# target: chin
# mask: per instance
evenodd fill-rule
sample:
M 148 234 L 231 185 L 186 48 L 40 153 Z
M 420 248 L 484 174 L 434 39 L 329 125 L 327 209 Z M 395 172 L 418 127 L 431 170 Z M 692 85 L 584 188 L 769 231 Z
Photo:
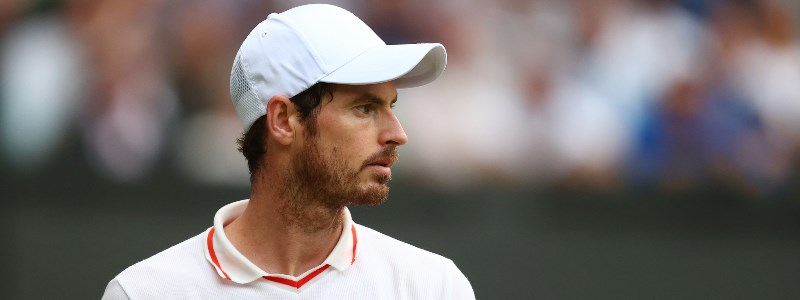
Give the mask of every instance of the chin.
M 352 203 L 349 204 L 354 205 L 366 205 L 370 206 L 377 205 L 384 203 L 388 197 L 389 188 L 386 184 L 375 182 L 371 182 L 366 184 L 362 187 L 358 193 L 351 198 Z
M 378 181 L 373 180 L 363 185 L 363 192 L 368 194 L 375 193 L 387 193 L 388 195 L 389 188 L 388 184 Z

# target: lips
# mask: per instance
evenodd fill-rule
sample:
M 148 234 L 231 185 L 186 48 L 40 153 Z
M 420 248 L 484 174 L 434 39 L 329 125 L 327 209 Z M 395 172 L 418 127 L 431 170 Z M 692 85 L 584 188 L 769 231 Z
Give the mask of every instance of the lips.
M 394 164 L 395 160 L 391 158 L 387 157 L 388 158 L 382 158 L 371 162 L 367 165 L 372 165 L 385 167 L 389 167 L 389 168 Z
M 377 166 L 389 168 L 394 164 L 398 157 L 397 151 L 395 147 L 391 147 L 383 150 L 373 155 L 366 160 L 365 167 L 370 166 Z

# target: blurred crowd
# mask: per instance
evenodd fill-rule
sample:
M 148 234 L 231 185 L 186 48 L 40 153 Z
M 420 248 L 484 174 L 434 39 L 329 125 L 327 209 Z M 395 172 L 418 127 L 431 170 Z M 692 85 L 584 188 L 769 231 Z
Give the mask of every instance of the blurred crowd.
M 563 186 L 598 189 L 650 187 L 671 190 L 695 189 L 713 181 L 755 196 L 780 195 L 800 173 L 800 43 L 797 32 L 798 3 L 786 0 L 609 0 L 391 1 L 345 0 L 329 2 L 349 9 L 368 23 L 388 43 L 442 42 L 447 48 L 449 64 L 440 80 L 422 88 L 401 91 L 396 110 L 411 141 L 402 148 L 397 175 L 415 183 L 447 189 L 480 184 L 517 186 Z M 205 0 L 78 0 L 48 1 L 0 0 L 0 154 L 18 172 L 37 172 L 60 152 L 66 140 L 79 140 L 86 159 L 102 175 L 121 181 L 137 181 L 166 165 L 201 183 L 227 185 L 247 185 L 247 167 L 234 142 L 242 131 L 229 100 L 228 87 L 232 59 L 245 35 L 270 12 L 278 12 L 309 1 Z

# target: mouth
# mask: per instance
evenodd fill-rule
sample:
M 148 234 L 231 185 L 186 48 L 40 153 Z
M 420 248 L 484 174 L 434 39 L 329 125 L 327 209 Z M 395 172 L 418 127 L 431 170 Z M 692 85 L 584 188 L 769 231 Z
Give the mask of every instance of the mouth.
M 373 161 L 365 166 L 365 169 L 376 176 L 375 178 L 379 183 L 386 184 L 391 177 L 392 172 L 390 167 L 394 164 L 394 160 L 390 159 L 378 159 L 380 160 Z
M 372 155 L 367 159 L 365 161 L 364 167 L 374 167 L 382 169 L 390 169 L 397 159 L 398 155 L 395 147 L 387 147 L 381 151 L 376 153 Z
M 391 168 L 391 167 L 394 163 L 395 160 L 390 158 L 381 158 L 383 159 L 379 159 L 368 164 L 368 166 L 378 166 L 387 168 Z

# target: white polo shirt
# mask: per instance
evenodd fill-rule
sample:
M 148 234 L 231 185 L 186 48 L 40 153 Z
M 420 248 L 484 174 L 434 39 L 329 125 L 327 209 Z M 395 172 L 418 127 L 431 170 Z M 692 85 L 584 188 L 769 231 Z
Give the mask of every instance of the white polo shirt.
M 257 267 L 239 252 L 226 237 L 223 227 L 241 215 L 248 203 L 247 199 L 223 206 L 214 217 L 214 226 L 204 232 L 128 268 L 115 277 L 107 286 L 103 299 L 475 299 L 474 293 L 469 282 L 451 260 L 394 239 L 369 228 L 353 223 L 349 210 L 345 207 L 344 229 L 335 247 L 323 263 L 296 277 L 291 275 L 269 273 Z

